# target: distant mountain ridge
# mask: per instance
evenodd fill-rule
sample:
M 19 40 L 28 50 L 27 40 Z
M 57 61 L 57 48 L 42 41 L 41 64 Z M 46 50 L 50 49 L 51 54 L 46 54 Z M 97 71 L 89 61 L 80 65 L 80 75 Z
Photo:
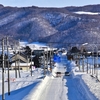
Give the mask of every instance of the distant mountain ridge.
M 96 5 L 90 5 L 79 7 L 73 7 L 53 8 L 41 8 L 33 6 L 31 7 L 23 7 L 19 8 L 15 7 L 5 7 L 2 5 L 0 5 L 0 39 L 5 36 L 13 36 L 13 38 L 17 40 L 19 39 L 23 41 L 27 41 L 32 42 L 36 41 L 56 43 L 60 45 L 65 45 L 67 43 L 83 43 L 87 42 L 92 43 L 100 43 L 100 4 Z M 83 14 L 74 13 L 79 11 L 90 12 L 94 13 L 98 13 L 97 15 Z M 58 43 L 62 43 L 63 44 L 60 44 Z

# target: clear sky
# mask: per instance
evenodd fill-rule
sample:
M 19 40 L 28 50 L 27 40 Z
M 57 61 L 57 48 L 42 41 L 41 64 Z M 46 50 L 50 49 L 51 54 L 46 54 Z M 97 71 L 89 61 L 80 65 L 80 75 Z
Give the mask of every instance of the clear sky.
M 100 0 L 0 0 L 0 4 L 3 4 L 5 6 L 13 6 L 22 7 L 31 6 L 46 7 L 59 7 L 74 6 L 80 6 L 92 4 L 100 4 Z

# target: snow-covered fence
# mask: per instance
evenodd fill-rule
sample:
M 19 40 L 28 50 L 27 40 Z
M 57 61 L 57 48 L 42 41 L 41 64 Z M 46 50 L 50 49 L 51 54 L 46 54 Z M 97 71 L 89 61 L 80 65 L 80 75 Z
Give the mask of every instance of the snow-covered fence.
M 96 78 L 98 78 L 96 79 L 100 81 L 100 66 L 99 68 L 100 63 L 100 59 L 98 56 L 98 61 L 96 57 L 87 57 L 89 58 L 84 58 L 84 61 L 82 58 L 79 62 L 81 63 L 77 66 L 79 67 L 79 71 L 84 72 L 86 72 L 92 76 Z

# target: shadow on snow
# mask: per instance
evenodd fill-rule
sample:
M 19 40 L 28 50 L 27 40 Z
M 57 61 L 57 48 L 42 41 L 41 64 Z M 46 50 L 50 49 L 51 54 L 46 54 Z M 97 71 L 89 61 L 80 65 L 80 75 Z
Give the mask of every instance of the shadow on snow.
M 21 100 L 27 95 L 31 92 L 31 90 L 35 88 L 35 86 L 40 82 L 38 81 L 39 82 L 34 82 L 34 83 L 25 87 L 23 87 L 19 89 L 12 91 L 11 92 L 9 96 L 8 97 L 8 93 L 5 94 L 5 100 Z M 0 100 L 2 100 L 2 95 L 0 95 Z M 16 87 L 15 86 L 15 88 L 16 88 Z
M 84 85 L 84 87 L 83 87 L 80 79 L 78 78 L 74 78 L 71 76 L 65 76 L 67 77 L 63 77 L 67 80 L 66 83 L 66 87 L 68 87 L 68 93 L 66 95 L 68 96 L 68 100 L 90 100 L 90 97 L 92 97 L 92 100 L 97 100 L 97 99 L 89 90 L 88 86 L 82 81 Z M 81 76 L 80 75 L 80 77 L 81 77 Z

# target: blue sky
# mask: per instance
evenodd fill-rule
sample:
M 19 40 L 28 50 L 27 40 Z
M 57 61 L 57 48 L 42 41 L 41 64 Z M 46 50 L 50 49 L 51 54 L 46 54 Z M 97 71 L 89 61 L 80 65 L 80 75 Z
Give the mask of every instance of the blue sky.
M 74 6 L 80 6 L 92 4 L 100 4 L 100 0 L 0 0 L 0 4 L 3 4 L 5 6 L 15 6 L 22 7 L 31 6 L 34 5 L 32 6 L 45 7 L 59 7 Z

